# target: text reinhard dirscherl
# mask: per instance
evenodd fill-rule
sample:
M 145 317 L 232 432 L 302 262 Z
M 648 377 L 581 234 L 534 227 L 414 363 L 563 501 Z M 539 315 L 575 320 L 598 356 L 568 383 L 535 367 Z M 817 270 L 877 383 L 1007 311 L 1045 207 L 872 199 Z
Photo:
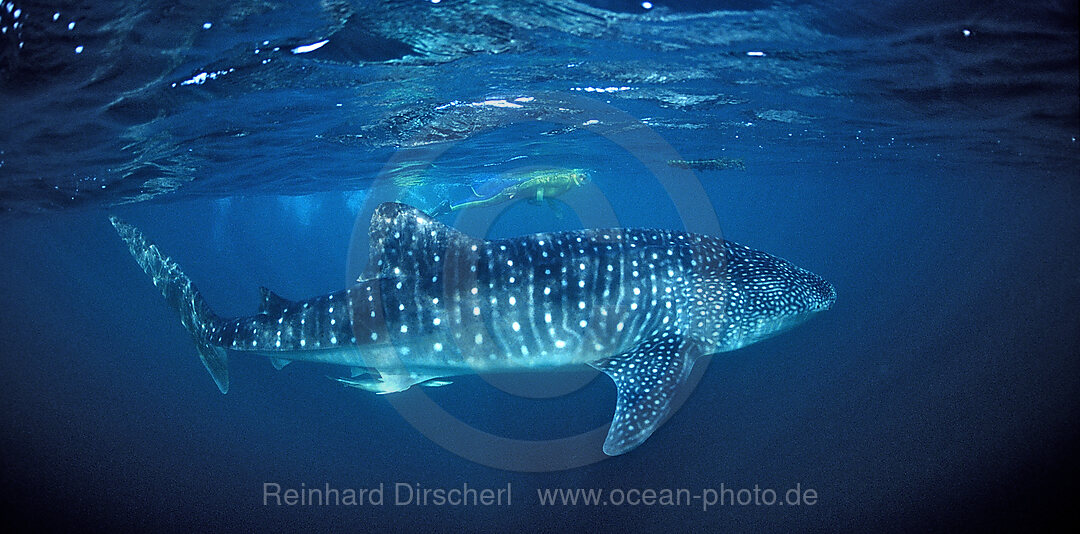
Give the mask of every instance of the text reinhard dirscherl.
M 267 482 L 263 484 L 263 505 L 286 506 L 382 506 L 386 505 L 401 506 L 499 506 L 512 505 L 511 486 L 508 482 L 505 487 L 495 488 L 475 488 L 466 483 L 459 487 L 447 488 L 437 488 L 425 487 L 420 484 L 397 482 L 391 486 L 381 483 L 377 486 L 365 488 L 336 488 L 327 483 L 321 487 L 308 487 L 302 483 L 299 488 L 283 488 L 279 483 Z

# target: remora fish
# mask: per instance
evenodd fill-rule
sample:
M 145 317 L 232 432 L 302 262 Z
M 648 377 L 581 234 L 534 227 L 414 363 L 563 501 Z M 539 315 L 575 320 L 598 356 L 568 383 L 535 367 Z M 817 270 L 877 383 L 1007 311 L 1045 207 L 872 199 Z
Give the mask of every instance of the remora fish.
M 463 234 L 406 205 L 385 202 L 376 209 L 370 227 L 371 254 L 365 275 L 350 289 L 303 301 L 288 301 L 264 289 L 262 305 L 257 315 L 232 319 L 217 317 L 188 278 L 135 228 L 111 216 L 112 224 L 194 337 L 203 363 L 223 393 L 228 390 L 227 352 L 238 351 L 269 357 L 279 367 L 291 361 L 321 362 L 363 369 L 369 377 L 338 379 L 347 384 L 378 393 L 400 392 L 414 385 L 444 385 L 447 377 L 481 372 L 542 371 L 585 363 L 611 376 L 617 388 L 617 408 L 603 448 L 608 455 L 623 454 L 641 444 L 666 417 L 677 388 L 685 382 L 695 361 L 703 355 L 734 350 L 783 331 L 830 307 L 835 299 L 834 287 L 820 277 L 779 258 L 722 239 L 673 231 L 617 229 L 538 234 L 489 242 Z

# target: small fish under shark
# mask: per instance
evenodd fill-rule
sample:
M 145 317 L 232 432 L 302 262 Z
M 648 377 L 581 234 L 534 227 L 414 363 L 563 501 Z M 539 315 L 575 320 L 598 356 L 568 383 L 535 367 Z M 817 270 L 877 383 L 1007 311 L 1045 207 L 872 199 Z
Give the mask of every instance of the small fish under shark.
M 447 385 L 451 377 L 477 373 L 548 371 L 586 364 L 607 374 L 617 387 L 616 411 L 602 450 L 609 455 L 620 455 L 642 444 L 668 416 L 677 390 L 685 383 L 696 360 L 706 355 L 734 350 L 779 333 L 830 307 L 837 297 L 832 285 L 817 275 L 771 255 L 720 238 L 671 231 L 611 228 L 540 234 L 490 241 L 468 236 L 407 205 L 386 202 L 376 208 L 370 226 L 370 260 L 364 275 L 349 289 L 302 301 L 289 301 L 262 287 L 262 305 L 256 315 L 229 319 L 215 315 L 187 276 L 136 228 L 110 216 L 111 223 L 196 341 L 200 358 L 223 394 L 229 387 L 227 355 L 231 350 L 269 357 L 277 368 L 295 360 L 348 366 L 354 373 L 338 381 L 384 395 L 417 386 Z

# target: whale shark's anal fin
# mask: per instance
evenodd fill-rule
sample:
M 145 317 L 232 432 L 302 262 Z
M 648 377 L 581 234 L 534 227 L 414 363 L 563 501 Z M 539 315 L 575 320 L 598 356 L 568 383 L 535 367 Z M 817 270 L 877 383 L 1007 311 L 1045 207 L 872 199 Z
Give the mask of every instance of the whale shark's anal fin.
M 276 370 L 280 370 L 292 362 L 292 360 L 280 358 L 270 358 L 270 361 Z
M 612 378 L 617 388 L 617 403 L 613 420 L 603 447 L 605 454 L 612 456 L 619 455 L 634 449 L 647 439 L 670 414 L 673 400 L 680 386 L 689 376 L 694 362 L 702 352 L 680 336 L 665 332 L 643 342 L 628 352 L 606 359 L 591 363 L 592 367 L 602 371 Z

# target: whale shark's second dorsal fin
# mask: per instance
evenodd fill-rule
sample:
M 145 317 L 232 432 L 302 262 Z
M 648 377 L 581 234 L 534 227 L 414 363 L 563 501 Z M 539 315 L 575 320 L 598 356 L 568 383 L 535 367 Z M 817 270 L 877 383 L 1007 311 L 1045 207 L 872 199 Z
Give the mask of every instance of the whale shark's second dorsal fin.
M 265 287 L 259 287 L 260 299 L 259 314 L 275 315 L 280 314 L 282 310 L 288 308 L 293 302 L 282 297 Z
M 405 276 L 411 278 L 429 279 L 446 271 L 448 261 L 472 261 L 484 241 L 467 235 L 440 222 L 416 208 L 398 203 L 388 202 L 378 206 L 373 214 L 369 230 L 370 248 L 369 262 L 364 276 L 368 278 Z

